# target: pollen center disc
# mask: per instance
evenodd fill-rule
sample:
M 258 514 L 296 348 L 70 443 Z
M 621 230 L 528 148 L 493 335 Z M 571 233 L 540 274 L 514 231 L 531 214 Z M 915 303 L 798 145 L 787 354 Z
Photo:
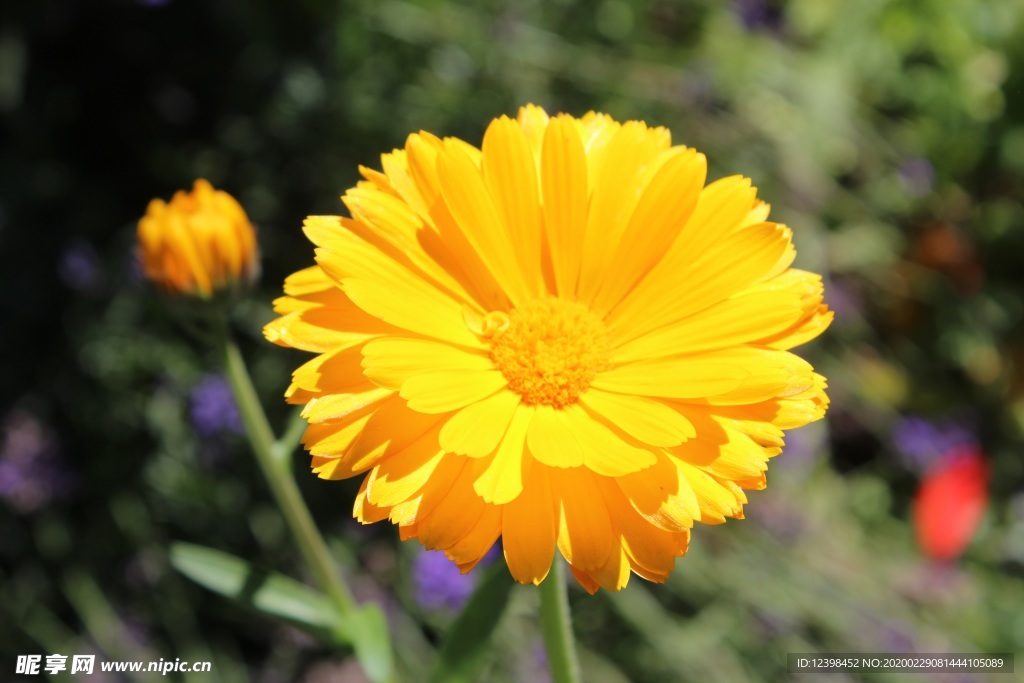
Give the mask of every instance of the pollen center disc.
M 506 325 L 502 313 L 488 313 L 488 318 L 496 323 L 492 328 L 490 357 L 509 383 L 509 388 L 522 396 L 523 403 L 533 405 L 549 405 L 560 408 L 570 405 L 587 389 L 597 373 L 608 367 L 608 341 L 606 326 L 590 309 L 579 303 L 551 297 L 532 301 L 509 312 Z

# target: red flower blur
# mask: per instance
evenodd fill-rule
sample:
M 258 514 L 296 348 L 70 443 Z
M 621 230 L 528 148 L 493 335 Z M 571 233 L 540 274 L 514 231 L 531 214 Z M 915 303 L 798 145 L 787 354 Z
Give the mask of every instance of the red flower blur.
M 971 541 L 983 517 L 988 499 L 987 481 L 989 468 L 978 447 L 972 444 L 951 449 L 926 475 L 916 494 L 913 511 L 914 524 L 919 545 L 926 555 L 937 560 L 950 560 L 959 556 Z

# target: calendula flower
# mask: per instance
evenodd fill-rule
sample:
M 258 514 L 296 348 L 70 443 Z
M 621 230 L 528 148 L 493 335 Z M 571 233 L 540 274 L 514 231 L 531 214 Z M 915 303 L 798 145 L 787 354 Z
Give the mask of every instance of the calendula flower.
M 171 293 L 192 295 L 207 299 L 217 291 L 238 283 L 248 283 L 258 274 L 258 255 L 254 229 L 241 205 L 228 193 L 214 189 L 206 180 L 198 179 L 191 192 L 178 191 L 168 203 L 156 198 L 150 202 L 146 214 L 139 222 L 137 232 L 143 270 L 147 278 Z
M 506 562 L 517 581 L 540 583 L 548 573 L 557 546 L 586 590 L 623 588 L 631 573 L 663 582 L 687 547 L 693 522 L 714 524 L 743 514 L 744 490 L 764 488 L 767 460 L 783 448 L 783 431 L 823 417 L 827 404 L 824 378 L 787 350 L 820 334 L 830 322 L 819 275 L 789 268 L 795 254 L 789 229 L 772 221 L 748 180 L 732 176 L 705 186 L 706 158 L 689 148 L 672 145 L 668 130 L 590 113 L 579 119 L 529 106 L 489 124 L 481 150 L 455 138 L 411 134 L 404 148 L 382 156 L 383 172 L 362 168 L 363 179 L 342 198 L 352 217 L 308 217 L 304 231 L 317 247 L 316 265 L 289 276 L 275 308 L 281 316 L 264 329 L 270 341 L 320 354 L 297 370 L 286 400 L 304 405 L 309 427 L 303 439 L 320 478 L 341 479 L 366 474 L 353 513 L 363 524 L 388 519 L 430 549 L 440 549 L 467 572 L 501 536 Z

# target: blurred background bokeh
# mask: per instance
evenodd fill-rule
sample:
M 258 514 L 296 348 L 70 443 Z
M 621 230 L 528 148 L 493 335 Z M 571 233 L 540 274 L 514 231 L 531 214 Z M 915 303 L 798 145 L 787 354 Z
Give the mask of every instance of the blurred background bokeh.
M 478 142 L 489 119 L 529 102 L 578 115 L 592 109 L 668 127 L 675 139 L 708 154 L 711 178 L 743 173 L 795 233 L 799 266 L 827 274 L 826 300 L 837 313 L 830 332 L 801 351 L 830 379 L 832 407 L 826 421 L 789 433 L 786 451 L 771 463 L 768 489 L 750 494 L 746 520 L 696 530 L 690 552 L 664 587 L 634 579 L 622 594 L 570 593 L 588 681 L 786 681 L 786 652 L 1023 652 L 1024 636 L 1024 9 L 1023 0 L 483 0 L 221 0 L 54 0 L 0 5 L 0 681 L 12 677 L 17 653 L 97 654 L 106 659 L 211 659 L 214 671 L 191 681 L 359 681 L 356 663 L 301 633 L 214 596 L 174 571 L 166 550 L 173 540 L 206 544 L 301 577 L 297 555 L 249 453 L 216 355 L 188 338 L 140 274 L 134 252 L 134 226 L 152 196 L 167 197 L 201 176 L 237 196 L 258 228 L 263 258 L 262 282 L 234 319 L 259 389 L 276 429 L 289 418 L 281 394 L 302 355 L 266 344 L 259 333 L 285 275 L 311 263 L 312 248 L 299 231 L 305 215 L 342 212 L 339 196 L 368 167 L 418 129 Z M 330 483 L 305 475 L 307 459 L 295 454 L 301 486 L 361 599 L 383 601 L 396 636 L 402 670 L 418 671 L 473 584 L 384 525 L 360 528 L 349 518 L 357 482 Z M 517 587 L 498 631 L 484 681 L 545 680 L 533 590 Z M 984 680 L 984 675 L 950 674 L 940 680 Z M 876 674 L 872 682 L 913 678 Z

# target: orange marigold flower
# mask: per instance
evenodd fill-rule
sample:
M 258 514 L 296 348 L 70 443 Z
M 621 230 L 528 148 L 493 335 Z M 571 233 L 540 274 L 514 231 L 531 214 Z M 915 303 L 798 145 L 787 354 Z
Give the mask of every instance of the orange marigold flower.
M 506 562 L 517 581 L 540 583 L 559 549 L 586 590 L 623 588 L 631 573 L 663 582 L 686 550 L 692 525 L 742 517 L 744 490 L 764 488 L 767 460 L 783 449 L 783 431 L 819 419 L 826 411 L 825 380 L 789 349 L 820 334 L 830 323 L 819 275 L 789 268 L 795 254 L 789 229 L 767 220 L 768 210 L 747 179 L 732 176 L 705 186 L 705 156 L 672 143 L 667 130 L 590 113 L 579 119 L 528 106 L 513 120 L 503 116 L 490 124 L 480 149 L 454 138 L 411 134 L 404 148 L 382 156 L 383 172 L 361 168 L 364 179 L 342 197 L 352 217 L 308 217 L 304 229 L 316 248 L 316 265 L 290 276 L 265 334 L 273 342 L 319 354 L 296 371 L 286 400 L 301 405 L 310 424 L 304 438 L 318 476 L 334 480 L 366 474 L 353 513 L 363 524 L 388 519 L 430 549 L 440 549 L 467 572 L 501 536 Z
M 156 198 L 150 202 L 145 216 L 139 221 L 137 233 L 143 268 L 146 277 L 171 293 L 193 295 L 206 299 L 219 290 L 235 283 L 251 281 L 258 273 L 258 256 L 255 232 L 240 204 L 228 193 L 213 188 L 207 180 L 197 179 L 191 192 L 178 191 L 168 203 Z

